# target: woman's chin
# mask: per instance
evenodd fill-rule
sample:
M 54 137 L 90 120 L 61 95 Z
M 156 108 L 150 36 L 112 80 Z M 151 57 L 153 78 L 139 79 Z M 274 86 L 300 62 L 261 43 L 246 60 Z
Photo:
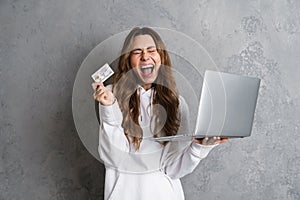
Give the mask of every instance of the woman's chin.
M 154 83 L 154 82 L 156 78 L 156 76 L 154 76 L 154 74 L 150 76 L 145 76 L 141 75 L 139 76 L 141 81 L 143 85 L 146 85 Z
M 148 85 L 153 83 L 155 81 L 151 80 L 142 80 L 142 84 L 144 85 Z

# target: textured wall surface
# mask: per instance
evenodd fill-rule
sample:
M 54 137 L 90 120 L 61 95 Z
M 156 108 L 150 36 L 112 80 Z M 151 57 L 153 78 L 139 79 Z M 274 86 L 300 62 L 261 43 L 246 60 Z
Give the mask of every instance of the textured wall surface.
M 104 166 L 88 153 L 78 137 L 72 118 L 72 89 L 76 74 L 83 60 L 96 45 L 110 36 L 138 25 L 168 28 L 188 35 L 204 46 L 221 70 L 234 73 L 259 77 L 262 81 L 252 136 L 244 139 L 235 139 L 214 149 L 192 174 L 182 179 L 187 200 L 209 199 L 244 200 L 283 200 L 300 200 L 300 147 L 299 143 L 300 123 L 300 93 L 298 87 L 300 83 L 300 0 L 225 0 L 193 0 L 188 3 L 181 1 L 131 1 L 127 0 L 99 1 L 88 1 L 70 0 L 62 1 L 44 0 L 40 1 L 28 0 L 0 0 L 0 7 L 0 200 L 23 200 L 103 199 Z

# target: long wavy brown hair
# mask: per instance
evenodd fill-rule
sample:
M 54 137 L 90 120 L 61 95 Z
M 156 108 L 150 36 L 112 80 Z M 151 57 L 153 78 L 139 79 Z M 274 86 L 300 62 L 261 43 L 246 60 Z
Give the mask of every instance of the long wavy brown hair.
M 169 55 L 163 42 L 157 32 L 150 28 L 144 27 L 143 28 L 135 27 L 131 31 L 125 39 L 119 60 L 118 69 L 115 75 L 113 86 L 113 92 L 117 99 L 123 116 L 122 126 L 125 134 L 129 142 L 133 142 L 137 151 L 139 149 L 143 136 L 142 128 L 140 127 L 138 118 L 140 113 L 140 102 L 139 98 L 138 87 L 141 82 L 138 76 L 131 67 L 130 61 L 133 39 L 139 35 L 148 35 L 152 37 L 156 45 L 157 50 L 161 58 L 161 66 L 159 69 L 157 78 L 152 85 L 154 90 L 153 95 L 153 114 L 151 117 L 151 125 L 154 121 L 154 130 L 152 130 L 155 137 L 176 135 L 179 128 L 180 120 L 179 122 L 180 117 L 178 113 L 179 102 L 176 84 L 171 67 L 171 63 Z M 160 106 L 154 106 L 159 104 Z M 161 109 L 161 106 L 165 109 Z

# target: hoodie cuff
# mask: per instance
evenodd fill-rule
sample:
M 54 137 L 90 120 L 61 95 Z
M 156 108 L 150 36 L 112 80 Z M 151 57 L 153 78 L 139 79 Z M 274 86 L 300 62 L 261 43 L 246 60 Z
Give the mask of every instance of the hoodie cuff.
M 194 155 L 202 159 L 203 158 L 205 158 L 213 148 L 219 145 L 220 144 L 210 145 L 204 145 L 198 144 L 194 142 L 192 142 L 190 147 L 192 152 L 193 152 Z
M 123 118 L 122 113 L 119 107 L 117 100 L 115 100 L 115 101 L 112 105 L 108 106 L 105 106 L 99 103 L 99 109 L 100 119 L 104 121 L 105 122 L 116 122 L 121 123 Z

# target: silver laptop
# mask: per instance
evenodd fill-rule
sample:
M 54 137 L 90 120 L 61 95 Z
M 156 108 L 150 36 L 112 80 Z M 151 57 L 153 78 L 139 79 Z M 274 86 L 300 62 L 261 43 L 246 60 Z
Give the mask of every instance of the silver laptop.
M 205 73 L 203 83 L 198 111 L 197 121 L 196 122 L 195 135 L 183 135 L 169 136 L 157 138 L 154 138 L 155 141 L 163 141 L 182 140 L 194 138 L 200 138 L 214 136 L 233 138 L 240 138 L 250 136 L 252 128 L 254 116 L 257 100 L 260 83 L 260 79 L 256 78 L 214 71 L 207 71 Z

